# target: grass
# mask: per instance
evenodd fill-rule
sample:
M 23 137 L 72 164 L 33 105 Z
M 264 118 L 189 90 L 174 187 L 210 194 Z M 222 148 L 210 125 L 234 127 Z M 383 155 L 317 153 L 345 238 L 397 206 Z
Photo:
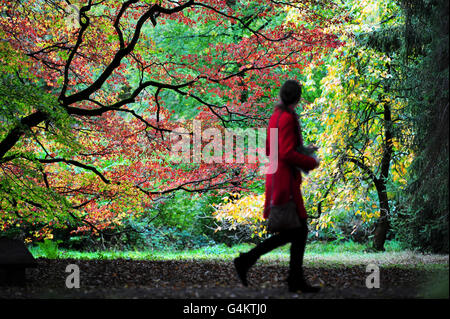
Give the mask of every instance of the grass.
M 433 255 L 403 250 L 398 242 L 390 241 L 385 244 L 386 252 L 369 252 L 367 245 L 351 242 L 343 242 L 339 243 L 329 242 L 315 242 L 307 244 L 304 261 L 306 267 L 337 267 L 363 265 L 373 263 L 387 267 L 398 267 L 448 270 L 449 255 Z M 48 258 L 77 259 L 92 259 L 105 260 L 118 259 L 141 260 L 201 260 L 229 262 L 241 252 L 245 252 L 251 249 L 255 245 L 247 244 L 242 244 L 231 247 L 223 245 L 208 246 L 196 249 L 178 251 L 174 250 L 141 250 L 119 251 L 113 250 L 89 252 L 71 250 L 60 248 L 55 249 L 50 244 L 46 246 L 33 246 L 28 248 L 35 258 L 43 257 Z M 260 262 L 265 263 L 279 262 L 280 264 L 287 265 L 289 261 L 289 245 L 285 245 L 263 256 Z

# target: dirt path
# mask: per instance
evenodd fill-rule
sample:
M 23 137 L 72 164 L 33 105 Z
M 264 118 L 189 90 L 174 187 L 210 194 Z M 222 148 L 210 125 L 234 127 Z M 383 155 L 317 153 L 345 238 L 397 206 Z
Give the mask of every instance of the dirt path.
M 251 299 L 261 299 L 274 298 L 278 299 L 323 298 L 420 298 L 421 288 L 431 274 L 417 269 L 380 268 L 380 289 L 367 289 L 365 283 L 368 274 L 364 266 L 354 266 L 343 268 L 305 268 L 305 275 L 313 283 L 323 282 L 322 292 L 315 294 L 294 294 L 287 291 L 285 280 L 288 270 L 286 266 L 270 265 L 258 263 L 249 272 L 250 287 L 244 287 L 237 280 L 232 263 L 196 261 L 147 261 L 125 260 L 51 260 L 39 258 L 38 268 L 27 270 L 28 285 L 24 288 L 0 288 L 0 298 L 163 298 L 175 299 L 208 298 L 221 299 L 228 298 Z M 64 271 L 69 264 L 77 264 L 80 270 L 80 289 L 69 289 L 65 287 L 66 278 L 69 274 Z

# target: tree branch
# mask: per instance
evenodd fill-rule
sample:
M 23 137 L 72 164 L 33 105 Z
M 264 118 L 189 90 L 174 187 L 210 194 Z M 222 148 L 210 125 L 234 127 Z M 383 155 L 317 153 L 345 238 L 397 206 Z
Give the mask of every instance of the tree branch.
M 102 181 L 106 183 L 106 184 L 110 184 L 110 182 L 103 174 L 98 171 L 96 167 L 84 164 L 80 162 L 74 160 L 59 158 L 52 158 L 50 159 L 36 159 L 41 163 L 60 163 L 60 162 L 68 164 L 92 171 L 94 173 L 102 179 Z
M 37 125 L 48 118 L 47 114 L 41 111 L 37 111 L 25 117 L 20 120 L 20 124 L 14 127 L 6 136 L 0 143 L 0 159 L 3 159 L 5 154 L 15 145 L 23 134 L 29 129 Z
M 61 96 L 61 99 L 66 107 L 77 102 L 88 99 L 93 93 L 100 89 L 116 68 L 120 66 L 121 60 L 132 52 L 140 37 L 141 31 L 144 24 L 150 17 L 154 17 L 156 12 L 167 14 L 172 14 L 180 11 L 194 4 L 194 0 L 189 0 L 188 2 L 171 9 L 164 8 L 156 4 L 154 5 L 139 18 L 134 31 L 133 36 L 128 45 L 118 50 L 111 62 L 94 82 L 86 88 L 69 96 Z

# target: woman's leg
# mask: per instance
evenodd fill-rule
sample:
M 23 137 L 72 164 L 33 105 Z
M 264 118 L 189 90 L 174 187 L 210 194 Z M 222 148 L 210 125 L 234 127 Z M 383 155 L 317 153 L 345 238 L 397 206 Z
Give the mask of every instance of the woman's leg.
M 251 250 L 247 254 L 249 258 L 254 259 L 255 262 L 261 256 L 281 246 L 286 244 L 292 240 L 291 230 L 278 233 L 266 239 Z
M 289 290 L 292 292 L 295 292 L 299 290 L 305 293 L 314 293 L 318 292 L 321 288 L 310 286 L 304 278 L 303 269 L 303 261 L 305 248 L 307 237 L 308 230 L 306 220 L 302 220 L 302 226 L 296 235 L 292 237 L 292 241 L 290 255 L 290 265 L 288 281 Z
M 305 247 L 307 238 L 308 230 L 306 220 L 302 220 L 302 226 L 290 234 L 290 240 L 291 244 L 290 253 L 290 258 L 289 277 L 288 281 L 298 280 L 298 278 L 302 278 L 303 274 L 302 269 Z
M 257 261 L 259 257 L 271 251 L 276 248 L 288 243 L 292 241 L 296 233 L 298 237 L 299 228 L 295 229 L 281 232 L 277 234 L 273 235 L 257 245 L 255 248 L 246 253 L 240 254 L 240 256 L 234 260 L 234 263 L 239 277 L 244 286 L 248 285 L 246 277 L 248 271 L 251 267 Z

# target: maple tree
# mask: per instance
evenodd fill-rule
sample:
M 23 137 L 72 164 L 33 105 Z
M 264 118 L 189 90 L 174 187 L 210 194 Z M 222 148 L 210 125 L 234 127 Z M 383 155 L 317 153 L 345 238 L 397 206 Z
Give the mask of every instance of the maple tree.
M 173 191 L 202 192 L 213 190 L 240 189 L 244 180 L 255 180 L 257 165 L 193 163 L 178 165 L 167 160 L 170 144 L 169 133 L 181 126 L 192 129 L 191 119 L 198 119 L 211 126 L 224 127 L 265 123 L 280 84 L 292 74 L 319 60 L 327 52 L 341 44 L 331 27 L 342 22 L 332 3 L 312 0 L 282 2 L 266 0 L 233 2 L 216 0 L 196 1 L 107 1 L 2 1 L 0 5 L 1 67 L 0 188 L 0 217 L 2 230 L 14 227 L 29 227 L 36 238 L 50 237 L 53 228 L 100 233 L 118 227 L 126 216 L 147 214 L 151 206 Z M 192 115 L 188 121 L 180 122 L 187 115 Z M 294 23 L 289 16 L 301 19 Z

